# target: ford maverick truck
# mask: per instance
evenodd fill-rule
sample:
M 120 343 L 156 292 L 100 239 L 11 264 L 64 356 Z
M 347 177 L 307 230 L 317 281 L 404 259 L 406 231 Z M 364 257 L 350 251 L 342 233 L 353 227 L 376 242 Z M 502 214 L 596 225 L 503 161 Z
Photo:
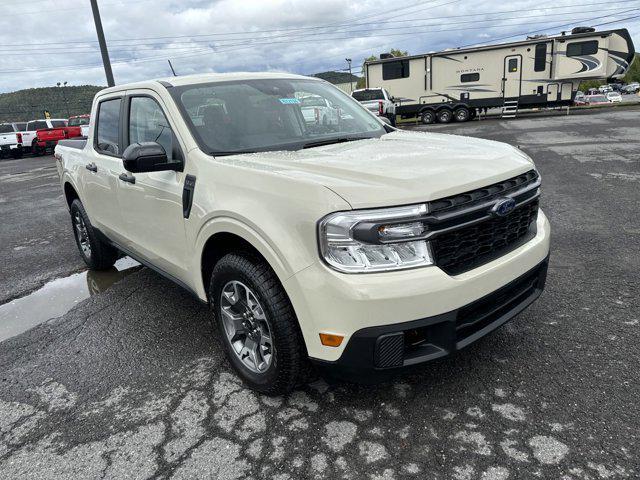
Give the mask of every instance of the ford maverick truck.
M 342 378 L 375 381 L 461 350 L 519 314 L 542 293 L 546 277 L 550 237 L 549 222 L 539 207 L 541 178 L 531 159 L 517 148 L 497 142 L 457 136 L 395 130 L 344 92 L 319 79 L 279 73 L 238 73 L 188 76 L 117 86 L 100 91 L 94 99 L 88 138 L 60 141 L 54 152 L 80 255 L 91 269 L 107 269 L 123 254 L 129 255 L 208 302 L 229 362 L 249 387 L 267 394 L 283 394 L 315 372 Z M 306 121 L 304 99 L 321 98 L 339 113 L 327 124 Z

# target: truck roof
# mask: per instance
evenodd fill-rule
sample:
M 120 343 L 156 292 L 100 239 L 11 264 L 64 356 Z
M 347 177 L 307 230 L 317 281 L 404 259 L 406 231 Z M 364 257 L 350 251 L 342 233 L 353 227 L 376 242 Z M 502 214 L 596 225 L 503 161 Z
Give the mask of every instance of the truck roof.
M 229 73 L 210 73 L 161 78 L 153 80 L 118 85 L 100 91 L 99 95 L 130 89 L 156 87 L 159 82 L 168 87 L 229 81 L 242 80 L 273 79 L 307 79 L 318 81 L 324 81 L 318 78 L 283 72 L 231 72 Z

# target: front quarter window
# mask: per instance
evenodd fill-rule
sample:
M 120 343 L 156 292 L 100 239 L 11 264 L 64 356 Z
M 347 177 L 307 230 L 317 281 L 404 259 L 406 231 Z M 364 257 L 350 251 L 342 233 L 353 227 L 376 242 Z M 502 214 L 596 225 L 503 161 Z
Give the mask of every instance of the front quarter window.
M 253 79 L 184 86 L 170 89 L 186 122 L 202 150 L 213 155 L 280 150 L 297 150 L 319 142 L 344 141 L 365 138 L 376 138 L 386 133 L 381 123 L 348 95 L 329 84 L 316 80 L 284 79 Z

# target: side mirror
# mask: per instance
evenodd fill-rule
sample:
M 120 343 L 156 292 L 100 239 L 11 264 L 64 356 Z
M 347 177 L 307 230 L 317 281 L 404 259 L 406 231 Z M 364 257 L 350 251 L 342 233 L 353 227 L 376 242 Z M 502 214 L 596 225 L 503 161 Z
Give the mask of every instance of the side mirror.
M 128 146 L 123 153 L 123 165 L 126 170 L 133 173 L 139 173 L 171 170 L 176 171 L 183 171 L 183 161 L 174 161 L 170 162 L 164 149 L 161 145 L 156 142 L 143 142 L 141 143 L 135 143 Z

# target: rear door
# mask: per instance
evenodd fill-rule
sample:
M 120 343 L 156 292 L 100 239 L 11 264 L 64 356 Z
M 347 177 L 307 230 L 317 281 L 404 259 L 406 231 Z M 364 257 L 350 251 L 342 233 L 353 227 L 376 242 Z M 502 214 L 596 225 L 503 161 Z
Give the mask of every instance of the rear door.
M 504 63 L 503 94 L 504 98 L 520 98 L 522 67 L 522 59 L 521 55 L 513 55 L 505 57 Z
M 118 190 L 118 199 L 126 230 L 126 248 L 177 279 L 186 279 L 186 263 L 187 253 L 182 198 L 185 176 L 184 172 L 168 171 L 131 173 L 135 179 L 135 183 L 121 181 Z M 161 98 L 153 90 L 141 90 L 127 91 L 124 117 L 125 121 L 125 144 L 148 142 L 156 142 L 163 146 L 170 162 L 179 158 L 185 161 L 184 145 L 175 133 L 174 120 L 167 114 L 167 110 Z
M 123 238 L 123 231 L 124 227 L 117 197 L 117 190 L 119 186 L 119 175 L 125 172 L 122 161 L 122 112 L 124 105 L 124 95 L 103 97 L 96 106 L 97 116 L 95 129 L 89 140 L 92 145 L 81 173 L 84 195 L 82 199 L 92 224 L 114 241 L 121 242 Z

